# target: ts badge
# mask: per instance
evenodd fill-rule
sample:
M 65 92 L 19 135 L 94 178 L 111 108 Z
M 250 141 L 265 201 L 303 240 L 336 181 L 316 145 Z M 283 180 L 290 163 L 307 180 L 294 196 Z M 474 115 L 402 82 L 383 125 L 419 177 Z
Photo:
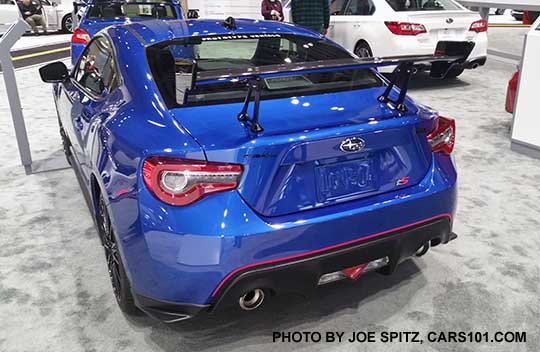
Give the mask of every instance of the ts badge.
M 405 177 L 404 177 L 396 181 L 396 186 L 403 186 L 408 184 L 410 180 L 410 178 L 411 177 L 407 176 Z

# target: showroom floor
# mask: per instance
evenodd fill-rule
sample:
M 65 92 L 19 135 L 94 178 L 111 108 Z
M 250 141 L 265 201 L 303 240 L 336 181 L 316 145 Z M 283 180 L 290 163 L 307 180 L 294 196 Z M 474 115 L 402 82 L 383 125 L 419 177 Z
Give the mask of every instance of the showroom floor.
M 540 162 L 509 151 L 511 116 L 504 111 L 506 85 L 515 68 L 512 64 L 490 60 L 486 67 L 465 73 L 462 78 L 451 83 L 416 78 L 411 94 L 420 101 L 439 109 L 441 113 L 457 119 L 458 135 L 455 156 L 460 174 L 459 210 L 455 222 L 455 232 L 461 237 L 449 245 L 436 248 L 423 258 L 405 262 L 392 277 L 370 274 L 353 284 L 341 283 L 309 293 L 309 298 L 294 296 L 276 297 L 259 311 L 249 314 L 231 310 L 209 318 L 200 318 L 170 327 L 144 317 L 129 319 L 122 315 L 115 304 L 98 238 L 73 172 L 66 170 L 25 176 L 20 164 L 5 99 L 0 99 L 0 140 L 4 142 L 0 161 L 0 351 L 277 351 L 284 350 L 307 351 L 321 350 L 344 351 L 540 351 L 540 262 L 538 258 L 540 227 Z M 430 331 L 524 331 L 528 332 L 526 344 L 422 344 L 284 344 L 272 343 L 272 331 L 420 331 L 423 335 Z M 38 81 L 37 67 L 17 71 L 35 160 L 61 155 L 50 88 Z M 494 41 L 520 50 L 516 39 L 510 42 L 504 31 L 493 31 Z M 6 96 L 2 81 L 0 97 Z

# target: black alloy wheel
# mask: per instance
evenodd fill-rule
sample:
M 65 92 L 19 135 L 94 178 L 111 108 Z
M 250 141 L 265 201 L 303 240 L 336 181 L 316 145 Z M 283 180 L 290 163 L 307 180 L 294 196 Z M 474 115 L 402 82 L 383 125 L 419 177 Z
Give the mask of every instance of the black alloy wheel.
M 72 162 L 71 159 L 72 155 L 71 148 L 71 143 L 59 119 L 59 130 L 62 142 L 63 150 L 64 153 L 67 161 L 70 166 Z
M 137 307 L 135 306 L 130 284 L 123 265 L 116 238 L 110 219 L 104 198 L 100 194 L 98 212 L 98 224 L 100 236 L 104 250 L 109 274 L 114 294 L 117 302 L 122 311 L 127 314 L 132 315 L 139 313 Z

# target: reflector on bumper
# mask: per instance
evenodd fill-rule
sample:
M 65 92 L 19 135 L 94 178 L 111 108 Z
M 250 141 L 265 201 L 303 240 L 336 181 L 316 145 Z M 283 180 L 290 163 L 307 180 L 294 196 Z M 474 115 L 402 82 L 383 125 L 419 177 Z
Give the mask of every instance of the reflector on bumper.
M 358 279 L 362 274 L 370 271 L 374 271 L 386 266 L 389 264 L 389 257 L 385 257 L 373 261 L 339 271 L 334 272 L 325 274 L 320 277 L 318 284 L 319 286 L 348 278 L 352 280 Z

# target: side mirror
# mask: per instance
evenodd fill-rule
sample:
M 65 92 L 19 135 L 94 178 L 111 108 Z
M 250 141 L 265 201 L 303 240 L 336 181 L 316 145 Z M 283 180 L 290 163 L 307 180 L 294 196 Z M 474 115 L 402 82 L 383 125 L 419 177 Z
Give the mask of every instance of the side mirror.
M 69 73 L 67 68 L 65 64 L 61 62 L 54 62 L 40 68 L 39 70 L 42 81 L 46 83 L 56 83 L 65 82 L 69 77 Z

